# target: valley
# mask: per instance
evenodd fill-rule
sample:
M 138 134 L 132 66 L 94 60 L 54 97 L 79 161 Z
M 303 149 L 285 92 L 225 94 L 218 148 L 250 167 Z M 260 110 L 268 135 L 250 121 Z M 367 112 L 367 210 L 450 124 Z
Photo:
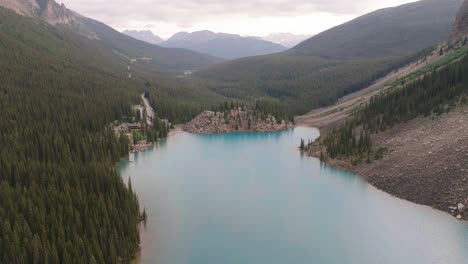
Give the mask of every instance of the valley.
M 126 5 L 66 1 L 67 5 L 50 0 L 0 0 L 0 202 L 0 263 L 168 263 L 172 264 L 261 263 L 442 263 L 465 264 L 468 260 L 468 208 L 468 0 L 423 0 L 392 7 L 375 1 L 376 10 L 367 3 L 346 3 L 341 10 L 334 4 L 313 3 L 331 12 L 329 18 L 311 9 L 310 3 L 272 4 L 266 9 L 256 10 L 255 3 L 217 3 L 212 10 L 207 2 L 158 3 L 158 8 L 150 8 L 155 2 Z M 292 18 L 298 21 L 293 32 L 310 31 L 341 16 L 349 21 L 316 34 L 281 33 Z M 103 13 L 106 24 L 68 8 L 77 7 L 85 14 Z M 171 33 L 172 37 L 165 41 L 152 33 L 149 28 Z M 317 23 L 304 23 L 306 18 L 313 17 Z M 244 34 L 215 33 L 232 32 L 234 28 Z M 264 22 L 246 26 L 245 21 Z
M 240 98 L 248 100 L 252 97 L 264 97 L 279 101 L 284 108 L 295 115 L 302 115 L 314 109 L 330 105 L 347 95 L 365 88 L 392 72 L 421 58 L 426 57 L 428 52 L 432 52 L 434 46 L 444 41 L 450 36 L 455 16 L 463 1 L 459 0 L 438 1 L 431 0 L 411 3 L 397 7 L 375 11 L 323 32 L 284 52 L 229 61 L 213 66 L 209 66 L 193 73 L 202 79 L 217 80 L 220 84 L 211 89 L 225 96 Z

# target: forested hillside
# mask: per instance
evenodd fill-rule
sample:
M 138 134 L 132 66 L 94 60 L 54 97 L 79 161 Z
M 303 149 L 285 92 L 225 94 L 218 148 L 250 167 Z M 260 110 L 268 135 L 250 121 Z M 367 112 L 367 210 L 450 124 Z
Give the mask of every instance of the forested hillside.
M 325 59 L 317 57 L 297 56 L 278 54 L 241 59 L 218 65 L 196 73 L 203 80 L 208 80 L 212 82 L 211 90 L 224 96 L 243 99 L 249 99 L 263 97 L 277 100 L 289 112 L 293 114 L 301 114 L 313 109 L 331 104 L 341 97 L 366 87 L 378 79 L 406 64 L 428 53 L 428 49 L 404 58 L 361 59 L 349 60 Z
M 462 59 L 438 68 L 418 79 L 405 84 L 401 88 L 397 86 L 392 89 L 388 89 L 377 96 L 371 98 L 370 102 L 355 113 L 353 118 L 342 127 L 334 130 L 324 136 L 321 142 L 324 147 L 323 159 L 327 157 L 334 158 L 341 157 L 352 158 L 354 163 L 366 160 L 379 159 L 383 153 L 381 149 L 372 146 L 371 135 L 385 130 L 399 123 L 406 122 L 419 116 L 437 116 L 449 111 L 459 104 L 466 104 L 468 100 L 468 56 L 467 58 L 468 48 L 461 49 L 465 55 Z
M 122 78 L 127 73 L 118 67 L 112 67 L 99 57 L 98 50 L 91 50 L 71 40 L 68 35 L 36 19 L 19 16 L 8 10 L 0 7 L 0 77 L 0 146 L 0 244 L 0 263 L 129 263 L 138 247 L 139 237 L 136 225 L 138 221 L 139 208 L 135 193 L 126 188 L 114 166 L 115 162 L 128 153 L 128 140 L 124 137 L 118 138 L 108 126 L 112 121 L 133 115 L 130 105 L 138 101 L 138 93 L 127 78 Z
M 404 56 L 446 40 L 450 33 L 454 20 L 463 0 L 424 0 L 395 7 L 382 9 L 368 14 L 319 34 L 303 42 L 288 51 L 289 54 L 304 55 L 310 55 L 333 58 L 360 58 L 383 57 Z
M 366 87 L 374 81 L 390 72 L 427 54 L 432 47 L 448 37 L 461 0 L 451 0 L 445 1 L 425 0 L 419 2 L 378 11 L 364 16 L 330 30 L 324 32 L 283 53 L 241 59 L 224 63 L 196 72 L 197 76 L 204 79 L 216 80 L 222 83 L 213 86 L 212 90 L 223 95 L 237 98 L 266 97 L 280 101 L 287 110 L 295 114 L 301 114 L 312 109 L 333 103 L 340 97 Z
M 59 5 L 53 0 L 0 0 L 0 5 L 12 10 L 19 14 L 30 17 L 36 18 L 56 27 L 70 32 L 76 37 L 75 42 L 79 42 L 84 46 L 90 49 L 99 49 L 101 55 L 108 59 L 126 66 L 132 59 L 136 63 L 140 63 L 144 62 L 147 68 L 165 72 L 170 71 L 180 71 L 199 68 L 221 61 L 220 59 L 207 55 L 188 50 L 172 48 L 165 48 L 153 45 L 133 38 L 125 35 L 98 21 L 83 16 L 67 8 L 63 4 Z
M 82 16 L 51 0 L 40 1 L 36 0 L 0 0 L 0 6 L 5 6 L 21 15 L 35 18 L 30 20 L 43 25 L 57 41 L 49 41 L 46 35 L 29 43 L 36 52 L 43 53 L 49 59 L 49 55 L 58 57 L 61 59 L 75 53 L 71 63 L 76 66 L 75 60 L 85 61 L 89 65 L 93 65 L 99 73 L 103 68 L 112 69 L 117 79 L 128 79 L 132 90 L 135 94 L 141 93 L 146 90 L 150 91 L 153 108 L 157 108 L 159 117 L 167 118 L 176 123 L 188 121 L 202 111 L 220 103 L 226 98 L 207 89 L 207 82 L 193 82 L 182 78 L 185 70 L 191 70 L 220 61 L 220 59 L 183 49 L 173 48 L 164 48 L 146 43 L 120 33 L 103 23 Z M 29 37 L 20 30 L 13 32 L 14 28 L 9 29 L 4 25 L 3 29 L 19 35 L 24 44 L 30 41 Z
M 118 57 L 128 63 L 132 59 L 137 59 L 136 63 L 144 63 L 147 68 L 153 68 L 161 72 L 191 70 L 208 66 L 223 60 L 209 55 L 194 52 L 190 50 L 177 48 L 169 48 L 161 47 L 144 42 L 125 35 L 98 21 L 86 18 L 82 18 L 82 23 L 89 29 L 96 33 L 99 39 L 89 39 L 89 45 L 100 48 L 105 55 L 111 58 Z

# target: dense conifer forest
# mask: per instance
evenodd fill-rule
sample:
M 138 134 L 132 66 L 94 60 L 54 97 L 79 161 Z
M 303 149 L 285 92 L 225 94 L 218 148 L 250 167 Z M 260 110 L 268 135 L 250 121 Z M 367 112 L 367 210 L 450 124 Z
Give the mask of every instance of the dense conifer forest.
M 148 92 L 149 102 L 156 111 L 158 117 L 170 120 L 174 124 L 181 124 L 189 121 L 205 110 L 209 110 L 217 112 L 223 112 L 240 107 L 245 107 L 265 116 L 269 114 L 281 120 L 293 120 L 293 114 L 285 108 L 283 104 L 277 100 L 269 98 L 253 98 L 225 97 L 215 93 L 211 92 L 207 89 L 212 83 L 203 86 L 204 82 L 195 82 L 191 87 L 184 82 L 177 86 L 173 83 L 168 83 L 155 85 L 147 82 L 146 85 Z
M 211 81 L 207 86 L 214 92 L 227 97 L 249 100 L 262 97 L 277 101 L 288 113 L 296 115 L 303 114 L 312 109 L 330 105 L 342 97 L 367 87 L 389 73 L 420 58 L 425 57 L 431 49 L 426 49 L 409 56 L 401 57 L 368 58 L 360 59 L 332 59 L 310 56 L 302 56 L 283 54 L 276 54 L 236 60 L 208 68 L 197 72 L 195 77 L 207 82 L 207 78 L 218 82 Z
M 133 114 L 131 105 L 139 101 L 138 94 L 126 80 L 119 77 L 122 73 L 94 61 L 91 51 L 82 50 L 70 44 L 59 31 L 35 20 L 17 16 L 10 12 L 0 8 L 1 23 L 0 28 L 0 131 L 0 263 L 129 263 L 138 248 L 139 236 L 137 228 L 139 209 L 136 195 L 125 186 L 115 167 L 115 163 L 128 152 L 129 142 L 123 137 L 119 137 L 110 129 L 111 122 Z
M 427 117 L 440 115 L 449 111 L 458 105 L 467 103 L 468 99 L 468 55 L 447 65 L 436 68 L 415 80 L 399 86 L 388 89 L 378 95 L 371 98 L 370 102 L 357 111 L 345 125 L 326 134 L 320 142 L 326 151 L 326 156 L 332 158 L 341 157 L 352 158 L 352 162 L 356 163 L 365 160 L 380 159 L 386 150 L 372 146 L 371 134 L 380 132 L 402 122 L 406 122 L 419 116 Z

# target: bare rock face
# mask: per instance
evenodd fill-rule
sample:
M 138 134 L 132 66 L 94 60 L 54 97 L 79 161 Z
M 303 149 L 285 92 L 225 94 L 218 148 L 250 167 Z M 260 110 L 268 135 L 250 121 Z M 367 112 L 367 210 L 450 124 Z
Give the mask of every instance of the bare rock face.
M 41 19 L 52 25 L 60 25 L 64 24 L 68 25 L 77 19 L 77 14 L 72 11 L 67 9 L 64 4 L 59 4 L 53 0 L 0 0 L 0 6 L 10 9 L 23 16 L 36 17 Z
M 456 40 L 464 36 L 468 35 L 468 0 L 465 0 L 460 9 L 457 15 L 456 20 L 453 27 L 452 37 L 451 38 L 452 40 Z
M 91 20 L 67 8 L 63 3 L 59 4 L 54 0 L 0 0 L 0 7 L 4 7 L 13 11 L 20 15 L 39 19 L 53 26 L 59 27 L 63 26 L 74 31 L 79 34 L 90 39 L 100 39 L 99 35 L 90 27 L 86 24 Z
M 286 130 L 293 127 L 292 123 L 283 120 L 279 121 L 274 117 L 270 115 L 262 117 L 246 110 L 237 109 L 225 113 L 219 112 L 205 111 L 183 126 L 183 130 L 191 133 L 202 134 L 207 134 L 226 133 L 240 131 L 269 132 Z
M 71 11 L 67 9 L 63 3 L 61 5 L 57 4 L 54 0 L 43 0 L 44 4 L 45 4 L 41 9 L 41 18 L 49 23 L 53 25 L 62 24 L 69 24 L 75 20 L 75 14 Z
M 0 0 L 0 6 L 2 6 L 8 9 L 10 9 L 21 15 L 25 16 L 29 16 L 31 17 L 35 16 L 35 10 L 39 9 L 39 7 L 38 3 L 34 0 Z

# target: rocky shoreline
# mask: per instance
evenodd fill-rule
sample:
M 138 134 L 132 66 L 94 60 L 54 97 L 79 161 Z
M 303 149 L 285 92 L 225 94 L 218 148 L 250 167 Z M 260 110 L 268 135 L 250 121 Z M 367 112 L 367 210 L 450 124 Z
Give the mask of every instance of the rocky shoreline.
M 407 123 L 399 125 L 379 134 L 371 136 L 377 146 L 388 148 L 388 153 L 380 160 L 375 160 L 370 163 L 365 162 L 355 166 L 347 159 L 326 159 L 325 164 L 354 172 L 377 188 L 397 197 L 419 204 L 425 205 L 446 212 L 459 219 L 468 220 L 468 166 L 468 117 L 468 113 L 463 111 L 449 113 L 434 120 L 427 118 L 418 118 Z M 307 155 L 320 158 L 320 148 L 315 144 L 308 149 Z
M 271 115 L 261 116 L 247 110 L 241 110 L 240 108 L 224 112 L 205 111 L 186 124 L 181 127 L 186 132 L 198 134 L 214 134 L 234 132 L 269 132 L 282 131 L 294 127 L 294 124 L 288 121 L 282 120 L 278 120 Z

